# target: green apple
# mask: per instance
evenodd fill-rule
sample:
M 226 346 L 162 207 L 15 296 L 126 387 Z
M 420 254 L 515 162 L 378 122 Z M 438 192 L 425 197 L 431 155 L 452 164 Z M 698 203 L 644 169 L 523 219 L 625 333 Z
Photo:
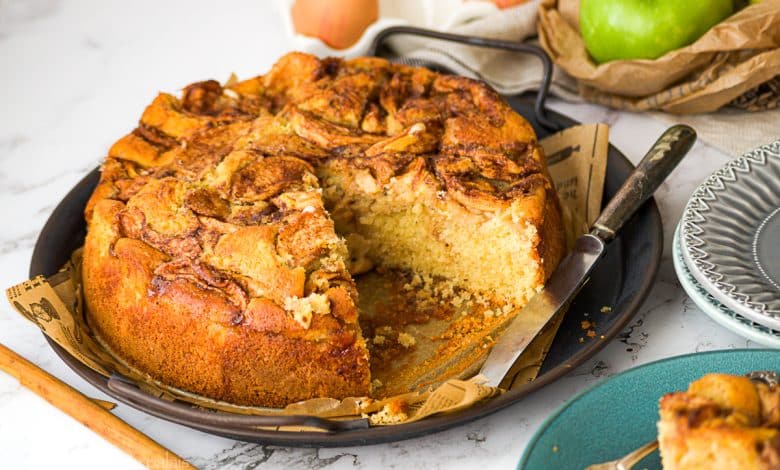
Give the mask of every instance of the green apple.
M 624 59 L 655 59 L 672 50 L 691 44 L 713 26 L 729 16 L 733 11 L 733 0 L 582 0 L 580 7 L 580 28 L 587 50 L 596 62 L 600 63 Z

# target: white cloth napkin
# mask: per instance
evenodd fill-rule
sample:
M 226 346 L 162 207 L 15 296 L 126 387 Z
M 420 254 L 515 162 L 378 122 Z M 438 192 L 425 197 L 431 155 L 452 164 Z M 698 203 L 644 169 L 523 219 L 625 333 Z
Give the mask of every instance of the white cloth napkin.
M 365 54 L 375 35 L 388 26 L 406 24 L 460 34 L 506 40 L 523 41 L 536 35 L 538 0 L 532 0 L 517 6 L 501 10 L 487 0 L 380 0 L 380 20 L 366 30 L 363 37 L 351 48 L 341 51 L 331 49 L 320 41 L 295 34 L 289 15 L 289 8 L 294 0 L 276 0 L 285 19 L 288 31 L 292 36 L 298 49 L 324 56 L 333 55 L 352 57 Z M 542 75 L 542 66 L 538 59 L 533 56 L 462 45 L 442 41 L 398 36 L 390 39 L 390 45 L 400 55 L 441 64 L 459 74 L 487 81 L 501 94 L 516 94 L 539 88 Z M 726 108 L 716 113 L 682 116 L 653 112 L 647 114 L 666 123 L 687 123 L 696 129 L 700 139 L 728 154 L 737 156 L 756 147 L 780 139 L 780 109 L 762 112 L 748 112 Z M 583 101 L 578 95 L 576 81 L 556 66 L 550 90 L 555 95 L 568 101 Z
M 714 113 L 691 115 L 675 115 L 659 112 L 648 113 L 655 118 L 669 124 L 683 123 L 689 125 L 695 129 L 700 140 L 734 157 L 739 156 L 762 145 L 770 143 L 780 139 L 780 108 L 766 111 L 752 112 L 727 107 L 721 109 Z
M 459 74 L 487 81 L 498 91 L 503 94 L 516 94 L 539 88 L 542 76 L 542 65 L 536 57 L 524 54 L 456 44 L 446 41 L 410 39 L 402 37 L 392 38 L 390 42 L 395 51 L 402 55 L 441 64 Z M 503 10 L 492 8 L 479 17 L 472 17 L 451 25 L 447 28 L 432 28 L 459 34 L 514 41 L 521 41 L 536 35 L 537 11 L 539 0 L 532 0 L 521 5 Z M 574 81 L 562 72 L 556 70 L 553 82 L 553 89 L 556 94 L 568 99 L 579 99 Z

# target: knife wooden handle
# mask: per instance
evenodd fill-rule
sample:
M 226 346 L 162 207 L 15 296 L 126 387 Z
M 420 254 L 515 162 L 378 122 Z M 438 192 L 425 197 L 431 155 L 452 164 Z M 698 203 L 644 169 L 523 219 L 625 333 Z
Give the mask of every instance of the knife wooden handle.
M 611 241 L 622 226 L 653 194 L 660 185 L 688 152 L 696 140 L 696 133 L 692 128 L 686 125 L 676 125 L 666 130 L 655 143 L 609 202 L 593 225 L 591 233 L 599 237 L 605 242 Z
M 103 408 L 89 398 L 4 346 L 0 343 L 0 368 L 16 378 L 23 385 L 113 444 L 129 454 L 149 468 L 195 469 L 195 467 Z

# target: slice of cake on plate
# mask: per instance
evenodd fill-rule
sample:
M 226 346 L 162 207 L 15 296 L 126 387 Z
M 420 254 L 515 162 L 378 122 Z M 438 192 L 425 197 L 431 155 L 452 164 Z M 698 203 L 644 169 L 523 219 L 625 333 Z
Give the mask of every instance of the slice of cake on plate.
M 660 420 L 658 424 L 659 445 L 664 469 L 669 470 L 700 469 L 718 470 L 723 469 L 746 469 L 767 470 L 780 468 L 780 388 L 753 381 L 745 377 L 722 374 L 709 374 L 691 383 L 687 391 L 667 394 L 660 401 Z

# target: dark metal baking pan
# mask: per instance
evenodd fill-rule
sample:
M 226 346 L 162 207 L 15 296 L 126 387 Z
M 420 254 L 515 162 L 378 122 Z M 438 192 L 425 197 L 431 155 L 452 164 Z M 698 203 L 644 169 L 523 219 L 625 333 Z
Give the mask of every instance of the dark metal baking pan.
M 307 417 L 254 417 L 202 410 L 183 403 L 165 401 L 147 394 L 117 377 L 106 378 L 90 370 L 49 339 L 47 340 L 56 353 L 79 375 L 97 388 L 121 402 L 158 417 L 203 431 L 236 439 L 276 445 L 308 447 L 364 445 L 412 438 L 460 425 L 488 415 L 520 401 L 527 395 L 560 378 L 598 352 L 627 325 L 649 293 L 659 264 L 663 246 L 661 217 L 654 200 L 650 200 L 621 231 L 596 268 L 588 284 L 574 300 L 557 334 L 537 379 L 460 412 L 432 417 L 413 423 L 382 427 L 368 427 L 365 420 L 337 421 Z M 83 244 L 86 229 L 83 214 L 84 207 L 100 176 L 96 168 L 81 180 L 57 206 L 42 230 L 33 253 L 29 274 L 50 276 L 66 263 L 73 251 Z M 540 138 L 578 123 L 572 119 L 543 107 L 549 82 L 550 62 L 540 49 L 530 45 L 458 36 L 397 26 L 377 38 L 375 52 L 383 39 L 392 34 L 415 34 L 433 38 L 451 40 L 486 47 L 496 47 L 535 54 L 544 62 L 546 73 L 539 93 L 505 97 L 514 109 L 531 122 Z M 619 150 L 610 145 L 603 199 L 609 201 L 634 167 Z M 599 312 L 604 305 L 612 306 L 611 314 L 599 316 L 598 338 L 579 341 L 583 334 L 581 322 L 590 313 Z M 301 424 L 323 428 L 327 432 L 297 432 L 260 429 L 259 426 L 275 426 Z

